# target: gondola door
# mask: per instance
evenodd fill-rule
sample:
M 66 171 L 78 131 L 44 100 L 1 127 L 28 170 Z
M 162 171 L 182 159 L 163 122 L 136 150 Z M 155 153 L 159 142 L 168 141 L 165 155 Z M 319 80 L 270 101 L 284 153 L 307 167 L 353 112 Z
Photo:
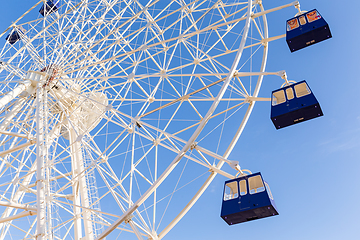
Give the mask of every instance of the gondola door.
M 297 98 L 294 97 L 294 92 L 292 87 L 289 87 L 285 89 L 286 99 L 286 105 L 289 112 L 293 111 L 299 108 L 299 103 L 297 99 Z
M 245 178 L 239 181 L 240 194 L 238 203 L 239 205 L 240 210 L 243 211 L 250 209 L 251 203 L 250 195 L 247 193 L 249 192 L 248 189 L 247 179 L 245 176 Z

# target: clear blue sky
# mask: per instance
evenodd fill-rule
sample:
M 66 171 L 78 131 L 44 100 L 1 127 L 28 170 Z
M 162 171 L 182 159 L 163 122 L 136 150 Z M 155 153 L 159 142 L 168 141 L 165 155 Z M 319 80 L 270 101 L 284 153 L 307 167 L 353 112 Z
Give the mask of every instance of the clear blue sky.
M 276 131 L 269 118 L 270 113 L 269 102 L 257 103 L 249 122 L 239 142 L 239 147 L 234 150 L 230 158 L 239 160 L 241 165 L 255 172 L 260 171 L 271 187 L 280 215 L 275 217 L 250 222 L 229 227 L 219 216 L 222 196 L 224 177 L 218 176 L 205 193 L 192 209 L 168 235 L 165 239 L 271 239 L 282 240 L 325 239 L 329 240 L 342 239 L 359 239 L 360 193 L 360 122 L 359 95 L 360 83 L 358 75 L 360 47 L 359 43 L 360 33 L 357 26 L 360 3 L 356 1 L 312 0 L 301 0 L 302 10 L 317 9 L 327 21 L 332 32 L 333 38 L 291 54 L 284 39 L 270 43 L 267 71 L 286 70 L 289 78 L 299 81 L 307 80 L 321 105 L 324 115 L 320 118 Z M 0 11 L 0 31 L 5 30 L 8 25 L 38 1 L 36 0 L 2 0 Z M 285 33 L 285 21 L 297 12 L 293 7 L 279 12 L 279 15 L 268 15 L 269 31 L 272 36 Z M 266 8 L 289 3 L 293 0 L 262 0 Z M 281 81 L 268 83 L 265 77 L 265 91 L 280 87 Z

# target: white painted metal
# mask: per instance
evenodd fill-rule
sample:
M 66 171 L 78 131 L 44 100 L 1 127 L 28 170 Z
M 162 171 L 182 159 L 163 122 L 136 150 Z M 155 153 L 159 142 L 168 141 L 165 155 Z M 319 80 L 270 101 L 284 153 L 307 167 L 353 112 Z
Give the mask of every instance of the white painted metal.
M 27 204 L 12 203 L 8 202 L 0 201 L 0 206 L 3 206 L 17 208 L 27 210 L 32 210 L 30 211 L 34 212 L 38 209 L 35 207 L 31 206 Z
M 179 214 L 174 219 L 159 235 L 159 239 L 162 239 L 180 220 L 190 209 L 205 191 L 215 177 L 219 172 L 213 170 L 210 175 L 194 196 Z M 232 141 L 228 147 L 222 158 L 227 159 L 233 149 L 243 130 L 248 120 L 254 106 L 254 102 L 251 102 L 243 119 Z M 268 74 L 264 73 L 265 69 L 268 51 L 268 45 L 269 44 L 265 43 L 264 48 L 264 52 L 261 67 L 261 71 L 258 75 L 259 77 L 257 83 L 257 89 L 260 89 L 262 79 L 264 75 Z M 268 37 L 268 33 L 267 20 L 265 15 L 263 15 L 264 25 L 264 32 L 265 30 L 264 38 L 267 39 Z M 216 169 L 220 169 L 226 161 L 220 161 L 216 167 Z M 262 3 L 260 3 L 261 10 L 264 11 Z M 257 90 L 254 97 L 256 98 L 259 90 Z M 212 153 L 208 153 L 209 155 Z M 249 17 L 249 11 L 248 14 Z
M 188 151 L 195 141 L 209 120 L 211 116 L 214 112 L 226 91 L 230 82 L 233 77 L 243 52 L 249 29 L 252 10 L 252 0 L 248 0 L 248 8 L 246 21 L 242 38 L 237 54 L 234 60 L 231 68 L 226 78 L 222 87 L 212 105 L 208 111 L 206 115 L 202 120 L 198 127 L 184 147 L 168 167 L 162 174 L 144 194 L 123 214 L 121 218 L 120 218 L 101 234 L 97 239 L 102 239 L 105 237 L 132 214 L 155 190 L 164 180 L 171 172 L 182 158 L 184 154 Z
M 0 128 L 1 131 L 3 131 L 11 124 L 11 120 L 19 113 L 24 106 L 23 105 L 26 101 L 26 99 L 25 98 L 21 98 L 16 101 L 11 110 L 4 119 L 1 123 Z
M 46 223 L 47 218 L 46 213 L 46 206 L 47 208 L 45 192 L 46 191 L 45 180 L 45 167 L 47 155 L 47 150 L 45 138 L 46 133 L 45 120 L 45 109 L 46 105 L 44 89 L 42 87 L 43 82 L 39 81 L 36 92 L 37 105 L 36 114 L 37 133 L 36 137 L 37 141 L 37 158 L 36 162 L 37 166 L 37 178 L 36 182 L 37 192 L 36 194 L 37 198 L 37 222 L 36 239 L 39 240 L 47 239 L 46 232 Z
M 13 148 L 6 150 L 2 152 L 0 152 L 0 157 L 2 157 L 8 154 L 15 152 L 19 150 L 27 147 L 34 144 L 37 141 L 32 140 L 30 141 L 29 142 Z
M 25 211 L 21 213 L 16 215 L 10 216 L 12 217 L 4 218 L 0 219 L 0 223 L 4 223 L 7 222 L 21 218 L 22 218 L 27 216 L 36 215 L 36 210 L 35 212 L 33 211 Z
M 0 103 L 0 109 L 4 107 L 4 106 L 10 102 L 15 98 L 25 91 L 30 85 L 31 87 L 31 81 L 27 80 L 26 80 L 21 84 L 20 84 L 10 92 L 6 94 L 6 95 L 1 98 Z
M 82 157 L 81 148 L 81 142 L 77 140 L 76 134 L 74 129 L 70 129 L 70 135 L 71 155 L 73 167 L 73 181 L 74 187 L 72 188 L 76 191 L 73 191 L 74 197 L 74 204 L 75 204 L 89 208 L 90 205 L 89 202 L 88 190 L 86 182 L 86 177 L 84 171 L 84 161 Z M 76 218 L 75 237 L 76 235 L 78 240 L 85 236 L 85 238 L 90 240 L 94 239 L 91 220 L 90 212 L 88 210 L 84 209 L 77 208 L 76 212 L 79 213 L 74 217 Z M 82 236 L 81 230 L 82 226 L 82 221 L 84 226 L 83 226 L 85 230 L 85 234 L 86 235 Z
M 0 131 L 0 134 L 8 135 L 16 137 L 29 139 L 29 136 L 22 134 L 15 133 L 7 131 Z
M 262 1 L 209 2 L 196 0 L 176 1 L 149 1 L 144 5 L 141 1 L 113 0 L 86 1 L 74 0 L 61 0 L 61 7 L 57 12 L 26 23 L 21 16 L 9 29 L 26 28 L 19 41 L 12 45 L 7 43 L 0 51 L 0 143 L 3 149 L 0 153 L 0 206 L 5 208 L 0 221 L 0 239 L 5 239 L 8 233 L 21 229 L 23 239 L 101 239 L 108 235 L 113 239 L 162 239 L 177 224 L 196 202 L 218 173 L 232 179 L 237 172 L 220 169 L 225 162 L 239 170 L 238 159 L 228 159 L 244 128 L 257 101 L 270 101 L 267 97 L 258 96 L 263 76 L 283 75 L 283 71 L 277 72 L 265 72 L 268 43 L 284 37 L 284 35 L 268 37 L 266 16 L 286 7 L 295 6 L 296 2 L 268 10 L 264 9 Z M 192 193 L 186 192 L 186 202 L 177 202 L 176 194 L 188 185 L 196 185 L 199 190 Z M 225 148 L 215 149 L 208 141 L 215 139 L 221 141 L 224 137 L 233 139 Z M 28 205 L 36 195 L 37 201 L 36 211 Z M 12 221 L 26 216 L 28 221 Z M 194 181 L 204 175 L 200 184 Z M 33 7 L 38 7 L 45 1 L 40 1 Z M 176 186 L 170 179 L 178 179 Z M 184 178 L 185 184 L 177 186 Z M 247 34 L 257 35 L 248 39 Z M 231 121 L 235 118 L 243 121 Z M 191 176 L 193 170 L 197 175 Z

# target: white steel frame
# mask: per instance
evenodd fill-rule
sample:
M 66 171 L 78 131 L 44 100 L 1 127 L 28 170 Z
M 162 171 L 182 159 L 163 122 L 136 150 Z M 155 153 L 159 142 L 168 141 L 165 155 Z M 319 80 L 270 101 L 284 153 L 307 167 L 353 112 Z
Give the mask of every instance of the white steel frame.
M 262 1 L 234 1 L 230 3 L 223 1 L 149 1 L 144 7 L 138 0 L 61 0 L 61 7 L 57 12 L 26 22 L 45 1 L 39 1 L 0 35 L 23 28 L 26 32 L 19 32 L 21 39 L 13 45 L 8 43 L 0 50 L 0 179 L 0 212 L 0 240 L 12 235 L 28 239 L 103 239 L 111 233 L 112 240 L 130 232 L 135 239 L 162 239 L 185 215 L 204 192 L 217 174 L 234 179 L 233 169 L 222 169 L 224 162 L 241 172 L 238 162 L 228 159 L 242 133 L 256 102 L 270 100 L 258 96 L 264 75 L 286 76 L 284 72 L 265 72 L 269 42 L 281 38 L 285 35 L 269 37 L 266 15 L 291 6 L 299 7 L 298 1 L 265 11 Z M 203 175 L 203 177 L 181 208 L 170 205 L 173 195 Z M 220 139 L 215 150 L 209 135 Z M 235 116 L 241 118 L 237 125 L 227 123 Z M 164 216 L 171 212 L 168 208 L 177 209 L 168 220 Z M 225 138 L 229 139 L 224 147 L 220 142 Z M 187 183 L 177 187 L 183 178 Z M 178 182 L 173 186 L 174 175 Z M 258 66 L 253 72 L 253 63 Z M 193 170 L 185 168 L 189 164 Z

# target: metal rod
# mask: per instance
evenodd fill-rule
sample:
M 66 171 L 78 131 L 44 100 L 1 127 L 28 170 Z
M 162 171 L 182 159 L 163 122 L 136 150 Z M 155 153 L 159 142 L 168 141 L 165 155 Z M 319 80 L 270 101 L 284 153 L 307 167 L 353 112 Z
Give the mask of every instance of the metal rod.
M 159 239 L 162 239 L 179 221 L 190 209 L 200 197 L 208 187 L 218 173 L 217 171 L 213 171 L 195 195 L 183 209 L 163 231 L 158 235 Z M 232 141 L 222 157 L 225 159 L 227 159 L 241 134 L 248 120 L 254 106 L 254 102 L 250 102 L 250 103 L 244 118 L 239 127 Z M 264 52 L 260 71 L 264 73 L 266 64 L 268 51 L 268 43 L 266 42 L 264 46 Z M 263 79 L 263 75 L 260 75 L 256 86 L 254 92 L 253 97 L 257 97 Z M 265 33 L 264 37 L 268 39 L 268 29 L 266 15 L 263 15 Z M 215 167 L 220 170 L 225 161 L 220 161 Z M 259 4 L 263 12 L 264 10 L 262 4 Z M 249 17 L 249 12 L 248 15 Z
M 15 215 L 14 215 L 10 217 L 0 219 L 0 223 L 2 223 L 10 221 L 21 218 L 32 215 L 36 215 L 37 214 L 36 211 L 25 211 L 19 214 Z M 38 237 L 37 239 L 39 239 Z
M 97 240 L 103 239 L 115 229 L 119 225 L 124 221 L 129 218 L 132 213 L 147 199 L 166 178 L 172 171 L 176 166 L 181 159 L 190 148 L 209 120 L 211 116 L 217 107 L 225 93 L 236 70 L 238 64 L 241 58 L 246 41 L 249 30 L 251 16 L 252 0 L 248 0 L 248 8 L 245 26 L 241 42 L 236 56 L 233 62 L 233 64 L 226 78 L 222 87 L 212 105 L 194 133 L 193 134 L 187 143 L 175 158 L 172 162 L 162 174 L 146 192 L 135 202 L 133 206 L 128 209 L 124 214 L 100 235 L 98 236 Z
M 37 158 L 36 163 L 37 161 L 37 178 L 36 182 L 37 188 L 37 221 L 36 240 L 44 240 L 46 237 L 46 213 L 45 190 L 45 176 L 44 161 L 45 149 L 46 147 L 44 141 L 44 100 L 43 102 L 44 94 L 44 90 L 41 85 L 41 82 L 39 82 L 36 92 L 36 102 L 37 100 L 36 108 L 37 106 L 36 114 L 37 132 L 36 130 L 37 145 L 36 152 Z
M 11 202 L 0 201 L 0 206 L 10 207 L 19 209 L 30 210 L 34 212 L 38 209 L 37 208 L 26 204 L 15 203 Z
M 0 109 L 4 107 L 4 106 L 10 102 L 15 98 L 21 94 L 23 92 L 30 86 L 31 86 L 31 81 L 29 80 L 25 80 L 24 82 L 20 84 L 11 91 L 5 95 L 0 99 Z

